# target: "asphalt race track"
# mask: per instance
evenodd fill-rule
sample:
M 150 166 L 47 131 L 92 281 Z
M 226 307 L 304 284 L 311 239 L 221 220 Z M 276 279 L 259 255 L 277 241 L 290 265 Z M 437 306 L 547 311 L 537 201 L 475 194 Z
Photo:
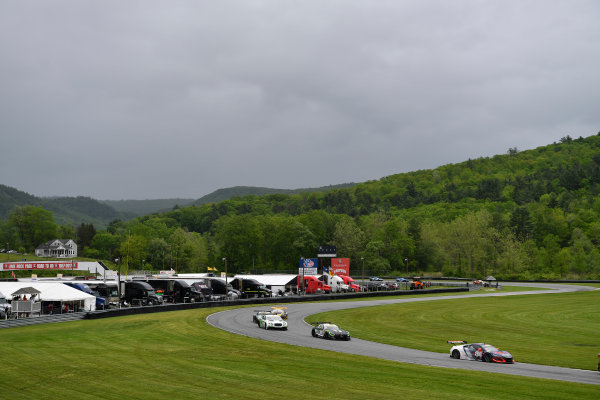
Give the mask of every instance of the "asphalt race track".
M 379 358 L 393 361 L 439 367 L 490 372 L 600 385 L 600 374 L 596 371 L 575 369 L 516 362 L 512 365 L 485 363 L 462 359 L 458 360 L 450 358 L 448 353 L 438 353 L 393 346 L 354 338 L 350 341 L 332 341 L 311 337 L 311 326 L 304 320 L 311 315 L 327 311 L 408 302 L 444 300 L 470 297 L 522 295 L 593 290 L 597 289 L 593 287 L 571 285 L 528 283 L 524 284 L 508 283 L 513 286 L 541 287 L 551 290 L 543 290 L 512 292 L 503 293 L 499 292 L 435 297 L 366 300 L 360 301 L 299 303 L 295 304 L 286 304 L 288 315 L 288 331 L 281 331 L 260 329 L 252 320 L 253 309 L 269 309 L 269 306 L 260 306 L 223 311 L 207 316 L 207 322 L 213 326 L 230 332 L 254 338 L 300 346 Z M 590 354 L 591 359 L 596 354 Z

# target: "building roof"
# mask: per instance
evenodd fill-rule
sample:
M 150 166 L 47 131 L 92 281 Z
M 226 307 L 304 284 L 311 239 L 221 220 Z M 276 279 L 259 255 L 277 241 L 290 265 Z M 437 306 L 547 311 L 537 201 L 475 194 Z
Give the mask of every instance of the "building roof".
M 12 293 L 12 297 L 13 296 L 24 294 L 37 294 L 41 293 L 39 290 L 34 288 L 30 286 L 26 287 L 23 287 Z
M 75 244 L 73 240 L 71 239 L 55 239 L 44 243 L 35 248 L 38 249 L 56 249 L 62 247 L 73 247 L 68 243 L 72 241 L 74 245 Z M 61 244 L 56 244 L 56 242 L 58 242 Z

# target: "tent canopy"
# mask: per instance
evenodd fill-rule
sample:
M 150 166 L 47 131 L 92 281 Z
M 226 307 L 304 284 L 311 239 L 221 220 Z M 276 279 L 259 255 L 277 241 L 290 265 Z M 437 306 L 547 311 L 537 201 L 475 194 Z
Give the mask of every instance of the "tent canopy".
M 40 300 L 48 302 L 53 301 L 59 302 L 78 301 L 84 301 L 85 307 L 86 310 L 91 311 L 95 310 L 95 296 L 90 295 L 59 282 L 0 282 L 0 292 L 7 293 L 16 293 L 22 289 L 27 288 L 37 290 Z M 27 290 L 26 294 L 32 293 Z
M 42 292 L 32 287 L 28 286 L 29 287 L 23 287 L 12 293 L 12 296 L 14 296 L 26 294 L 39 294 Z

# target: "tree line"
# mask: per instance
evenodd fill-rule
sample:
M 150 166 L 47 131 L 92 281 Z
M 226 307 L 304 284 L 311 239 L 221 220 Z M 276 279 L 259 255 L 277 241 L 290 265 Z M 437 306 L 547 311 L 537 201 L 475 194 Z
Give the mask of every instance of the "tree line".
M 106 229 L 96 231 L 91 223 L 75 227 L 55 224 L 51 212 L 38 206 L 17 207 L 0 226 L 0 239 L 26 251 L 32 251 L 39 244 L 54 238 L 76 238 L 83 256 L 106 260 L 127 260 L 128 269 L 158 270 L 172 268 L 180 272 L 205 272 L 209 266 L 223 269 L 226 257 L 228 272 L 289 272 L 297 270 L 299 257 L 314 257 L 318 245 L 326 244 L 337 245 L 339 257 L 351 257 L 351 269 L 355 275 L 362 274 L 363 262 L 367 273 L 381 275 L 439 275 L 465 277 L 480 277 L 491 274 L 500 279 L 517 279 L 600 278 L 600 135 L 572 140 L 568 135 L 555 144 L 521 152 L 512 147 L 505 155 L 477 159 L 434 169 L 396 175 L 326 192 L 237 197 L 216 203 L 177 208 L 165 213 L 153 214 L 127 221 L 114 220 Z

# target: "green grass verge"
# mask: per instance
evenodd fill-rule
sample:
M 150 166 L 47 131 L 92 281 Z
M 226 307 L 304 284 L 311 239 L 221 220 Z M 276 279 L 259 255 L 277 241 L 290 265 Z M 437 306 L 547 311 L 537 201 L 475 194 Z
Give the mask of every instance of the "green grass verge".
M 596 354 L 600 352 L 600 291 L 589 292 L 461 299 L 388 305 L 331 312 L 311 316 L 312 319 L 333 321 L 351 332 L 354 337 L 393 345 L 438 352 L 449 351 L 447 340 L 464 340 L 472 342 L 487 342 L 509 351 L 514 355 L 516 361 L 595 370 L 597 366 Z
M 544 288 L 536 287 L 506 286 L 501 289 L 489 288 L 483 288 L 479 290 L 457 292 L 443 293 L 427 293 L 427 291 L 415 291 L 409 293 L 415 293 L 417 294 L 397 295 L 393 295 L 376 298 L 382 299 L 393 299 L 427 297 L 438 297 L 462 295 L 469 295 L 487 293 L 495 293 L 527 291 L 548 290 Z M 337 300 L 335 301 L 369 301 L 374 299 L 375 297 L 362 297 L 354 299 L 352 298 Z M 432 287 L 432 289 L 437 289 L 448 288 L 439 286 L 437 287 Z
M 563 382 L 496 374 L 412 365 L 268 342 L 228 333 L 209 326 L 204 317 L 218 309 L 192 310 L 33 326 L 0 330 L 0 340 L 4 345 L 2 351 L 2 389 L 0 397 L 8 399 L 34 398 L 39 399 L 95 399 L 99 398 L 130 399 L 198 398 L 209 399 L 387 399 L 394 398 L 419 399 L 598 399 L 599 386 Z

